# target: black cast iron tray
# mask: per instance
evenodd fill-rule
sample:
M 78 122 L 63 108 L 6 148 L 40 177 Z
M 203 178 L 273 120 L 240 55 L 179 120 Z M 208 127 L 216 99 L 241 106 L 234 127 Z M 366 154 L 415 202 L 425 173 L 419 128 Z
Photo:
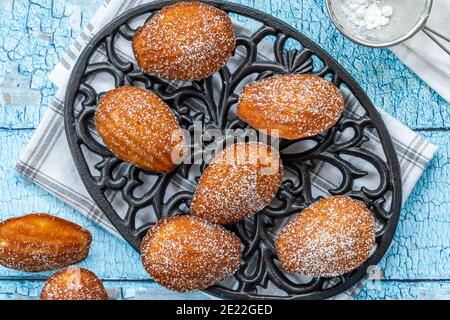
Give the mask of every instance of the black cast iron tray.
M 231 62 L 215 75 L 202 81 L 178 83 L 168 82 L 142 73 L 127 52 L 123 52 L 124 44 L 129 43 L 137 28 L 132 26 L 136 20 L 149 18 L 153 12 L 176 1 L 165 1 L 147 4 L 133 9 L 117 18 L 95 36 L 80 56 L 71 75 L 65 102 L 65 127 L 71 151 L 78 171 L 88 191 L 98 206 L 127 241 L 137 250 L 146 231 L 161 217 L 178 214 L 188 214 L 192 195 L 199 178 L 206 165 L 182 165 L 169 175 L 159 175 L 142 171 L 114 157 L 105 147 L 96 134 L 93 119 L 98 100 L 106 91 L 121 85 L 138 85 L 154 91 L 171 106 L 182 126 L 192 132 L 193 120 L 204 120 L 204 129 L 215 128 L 222 130 L 248 127 L 237 119 L 233 111 L 243 84 L 277 74 L 294 73 L 313 73 L 331 80 L 337 86 L 352 93 L 362 106 L 363 114 L 357 115 L 348 110 L 337 125 L 323 134 L 306 141 L 280 141 L 280 149 L 286 173 L 285 179 L 274 203 L 255 216 L 230 227 L 242 240 L 243 252 L 241 268 L 234 277 L 204 291 L 223 298 L 258 299 L 270 298 L 289 299 L 319 299 L 332 297 L 348 289 L 366 276 L 368 267 L 377 264 L 389 247 L 397 225 L 401 204 L 401 180 L 399 163 L 389 134 L 379 114 L 361 88 L 345 70 L 315 43 L 285 23 L 259 11 L 239 5 L 217 1 L 207 1 L 248 25 L 260 24 L 253 34 L 238 34 L 237 52 L 232 59 L 242 60 L 237 68 L 230 68 Z M 278 229 L 291 217 L 322 197 L 336 194 L 346 194 L 364 201 L 372 211 L 377 222 L 377 245 L 369 259 L 357 269 L 341 277 L 329 278 L 303 278 L 287 274 L 279 264 L 272 244 Z M 334 184 L 321 181 L 316 173 L 334 169 L 338 178 Z M 261 56 L 258 52 L 262 46 L 271 47 L 272 55 Z M 108 88 L 97 86 L 96 81 L 104 83 L 106 77 L 110 77 L 111 84 Z M 381 142 L 382 150 L 371 150 L 370 142 Z M 365 168 L 358 168 L 356 158 L 369 163 Z M 368 176 L 377 186 L 369 187 L 363 182 Z M 290 151 L 295 143 L 304 144 L 300 151 Z M 349 137 L 342 141 L 345 131 Z M 117 50 L 117 43 L 121 43 L 121 50 Z

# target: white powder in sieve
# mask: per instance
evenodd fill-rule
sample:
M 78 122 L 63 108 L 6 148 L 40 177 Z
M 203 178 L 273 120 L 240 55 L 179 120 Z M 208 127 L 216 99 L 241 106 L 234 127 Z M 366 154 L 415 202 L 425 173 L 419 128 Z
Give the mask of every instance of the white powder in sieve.
M 381 5 L 379 0 L 342 0 L 342 9 L 343 11 L 349 19 L 355 26 L 369 30 L 377 29 L 385 26 L 389 24 L 390 18 L 393 14 L 393 7 L 388 5 Z

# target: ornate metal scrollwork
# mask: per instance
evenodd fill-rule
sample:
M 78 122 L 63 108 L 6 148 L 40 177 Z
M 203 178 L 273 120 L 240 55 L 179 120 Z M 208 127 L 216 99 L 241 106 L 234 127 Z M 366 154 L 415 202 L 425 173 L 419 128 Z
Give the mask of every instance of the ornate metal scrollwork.
M 114 157 L 104 146 L 96 134 L 93 121 L 98 100 L 105 92 L 96 86 L 106 76 L 112 79 L 111 88 L 123 85 L 139 85 L 155 92 L 171 106 L 183 128 L 194 134 L 194 121 L 202 121 L 204 130 L 213 128 L 221 131 L 239 128 L 248 129 L 247 125 L 236 118 L 232 107 L 238 102 L 239 90 L 245 83 L 278 74 L 293 73 L 313 73 L 329 79 L 359 101 L 363 113 L 358 115 L 349 109 L 337 125 L 324 134 L 301 141 L 280 141 L 280 149 L 286 173 L 285 178 L 274 202 L 257 215 L 230 227 L 241 238 L 243 245 L 241 268 L 234 277 L 206 291 L 220 296 L 242 298 L 326 298 L 343 291 L 364 277 L 368 265 L 377 263 L 384 254 L 391 241 L 397 222 L 401 203 L 401 191 L 399 165 L 391 140 L 379 115 L 361 89 L 341 67 L 311 41 L 282 22 L 257 11 L 237 5 L 220 2 L 210 2 L 227 11 L 261 22 L 262 26 L 252 34 L 238 34 L 235 65 L 232 69 L 229 64 L 209 79 L 186 83 L 173 83 L 144 74 L 136 67 L 134 60 L 118 49 L 117 41 L 130 42 L 135 32 L 130 21 L 141 16 L 147 16 L 170 2 L 160 2 L 135 9 L 117 19 L 95 37 L 83 53 L 72 75 L 70 88 L 66 101 L 66 125 L 69 142 L 79 172 L 92 197 L 126 239 L 137 249 L 147 229 L 163 216 L 187 213 L 193 192 L 206 163 L 200 165 L 182 164 L 176 171 L 164 176 L 142 171 Z M 278 263 L 273 244 L 277 230 L 292 216 L 323 196 L 324 195 L 347 194 L 362 200 L 371 208 L 379 225 L 377 236 L 377 247 L 372 256 L 364 265 L 350 274 L 331 279 L 318 278 L 307 279 L 287 274 Z M 320 182 L 321 170 L 332 166 L 339 178 L 333 182 Z M 271 45 L 273 59 L 259 56 L 259 45 L 263 42 Z M 285 44 L 291 38 L 301 44 L 301 48 L 287 49 Z M 373 141 L 382 146 L 381 153 L 366 146 Z M 368 175 L 377 175 L 369 179 L 374 186 L 356 182 L 366 179 Z M 204 142 L 202 148 L 212 147 L 213 143 Z M 368 164 L 363 168 L 357 164 L 362 161 Z M 118 198 L 120 203 L 120 209 L 116 204 Z

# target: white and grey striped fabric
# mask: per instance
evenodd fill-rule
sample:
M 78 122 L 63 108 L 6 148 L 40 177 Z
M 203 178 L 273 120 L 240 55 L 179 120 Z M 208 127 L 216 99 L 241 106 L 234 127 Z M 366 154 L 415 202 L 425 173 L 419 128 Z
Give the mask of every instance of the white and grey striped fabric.
M 112 233 L 118 235 L 117 232 L 90 197 L 78 174 L 70 152 L 64 129 L 63 111 L 64 107 L 63 102 L 67 87 L 67 83 L 72 67 L 80 53 L 91 37 L 108 23 L 112 18 L 117 16 L 129 9 L 152 0 L 128 0 L 126 1 L 106 1 L 93 17 L 88 25 L 51 73 L 50 78 L 59 89 L 52 103 L 45 114 L 38 128 L 17 164 L 17 170 L 33 181 Z M 436 152 L 437 148 L 384 112 L 380 111 L 382 117 L 391 133 L 400 162 L 403 180 L 403 201 L 406 200 Z M 325 170 L 319 170 L 312 181 L 318 191 L 329 189 L 334 186 L 334 182 L 327 175 Z M 343 91 L 346 98 L 346 117 L 358 116 L 362 109 L 358 102 L 348 91 Z M 340 299 L 351 299 L 359 293 L 364 284 L 363 282 L 336 298 Z M 375 137 L 371 141 L 371 150 L 379 150 L 381 146 Z

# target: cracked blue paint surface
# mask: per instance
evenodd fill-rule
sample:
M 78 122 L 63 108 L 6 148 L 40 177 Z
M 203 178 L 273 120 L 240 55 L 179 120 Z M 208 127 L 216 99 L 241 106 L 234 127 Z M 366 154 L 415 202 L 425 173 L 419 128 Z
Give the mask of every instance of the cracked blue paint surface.
M 369 286 L 360 294 L 359 299 L 399 299 L 450 298 L 450 280 L 450 214 L 449 186 L 450 182 L 449 142 L 450 136 L 450 106 L 407 68 L 387 49 L 369 49 L 353 44 L 336 32 L 323 7 L 323 0 L 297 0 L 293 1 L 273 0 L 233 0 L 238 3 L 254 7 L 271 14 L 287 22 L 321 45 L 351 73 L 364 89 L 377 107 L 381 108 L 421 134 L 440 147 L 437 157 L 432 163 L 403 209 L 398 230 L 390 250 L 379 266 L 383 269 L 385 279 L 377 286 Z M 105 280 L 108 287 L 116 293 L 118 298 L 202 298 L 202 294 L 173 295 L 149 281 L 140 264 L 138 255 L 126 243 L 104 231 L 72 209 L 32 184 L 14 171 L 14 165 L 26 144 L 32 135 L 56 89 L 47 78 L 49 72 L 86 23 L 101 1 L 97 0 L 0 0 L 0 220 L 30 212 L 47 212 L 67 218 L 83 225 L 93 233 L 94 239 L 92 251 L 88 258 L 82 265 L 92 270 Z M 28 297 L 36 298 L 48 273 L 30 275 L 0 267 L 0 298 Z

